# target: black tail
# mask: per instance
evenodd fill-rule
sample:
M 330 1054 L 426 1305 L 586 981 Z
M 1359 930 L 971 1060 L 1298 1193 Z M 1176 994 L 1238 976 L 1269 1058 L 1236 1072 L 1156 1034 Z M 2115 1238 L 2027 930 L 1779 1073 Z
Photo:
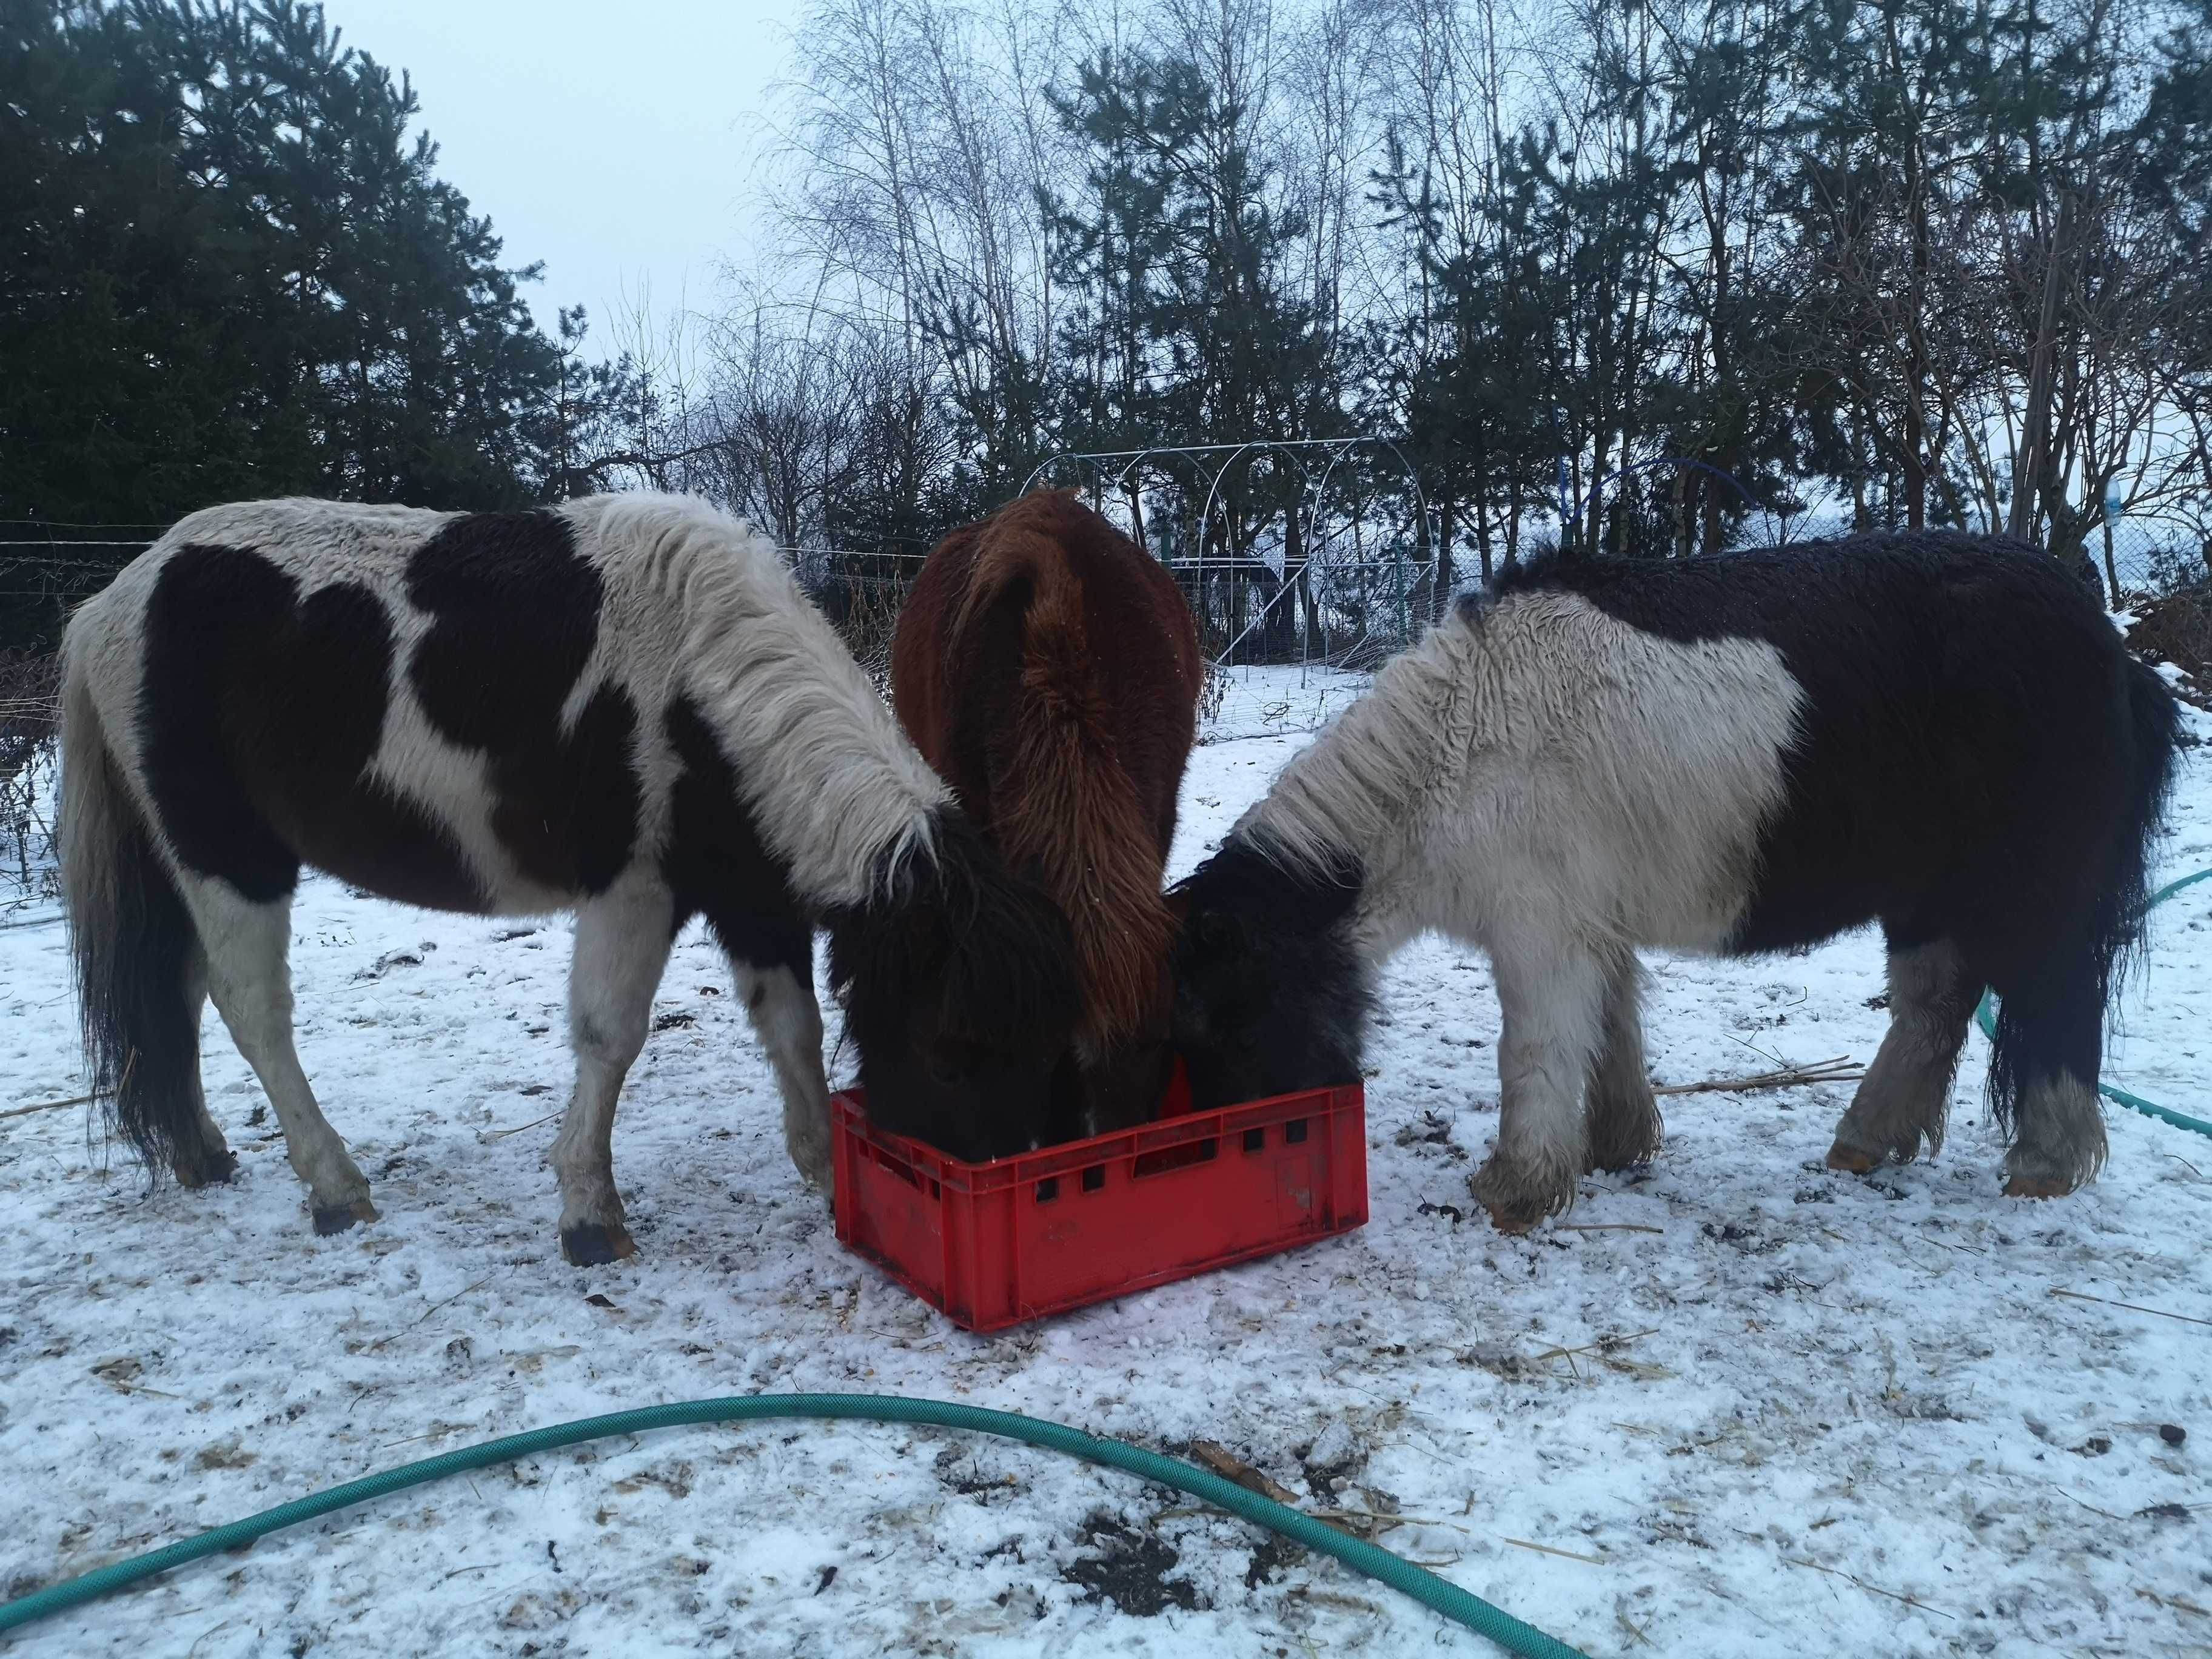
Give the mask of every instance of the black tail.
M 170 1167 L 189 1185 L 224 1178 L 228 1169 L 209 1167 L 216 1155 L 203 1145 L 198 1056 L 200 944 L 192 923 L 109 748 L 80 662 L 65 647 L 60 858 L 90 1093 L 148 1164 L 156 1181 Z
M 2127 663 L 2128 730 L 2132 749 L 2116 879 L 2107 908 L 2100 917 L 2100 959 L 2104 968 L 2104 989 L 2108 1001 L 2142 948 L 2145 939 L 2152 844 L 2166 811 L 2178 763 L 2181 720 L 2179 705 L 2165 682 L 2148 665 L 2131 659 Z
M 2177 763 L 2181 716 L 2170 691 L 2152 669 L 2130 659 L 2124 663 L 2125 708 L 2110 730 L 2124 758 L 2118 816 L 2087 911 L 2044 960 L 2024 970 L 1998 1007 L 1989 1084 L 1998 1122 L 2010 1124 L 2032 1072 L 2064 1069 L 2087 1083 L 2096 1081 L 2105 1024 L 2110 1020 L 2118 994 L 2144 945 L 2152 846 L 2170 793 Z

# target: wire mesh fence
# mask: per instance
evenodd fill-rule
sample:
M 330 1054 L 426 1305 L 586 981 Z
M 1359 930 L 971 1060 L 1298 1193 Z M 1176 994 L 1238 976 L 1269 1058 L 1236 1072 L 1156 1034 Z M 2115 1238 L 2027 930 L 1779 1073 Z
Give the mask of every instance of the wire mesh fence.
M 53 836 L 57 776 L 55 744 L 58 663 L 50 651 L 0 650 L 0 917 L 51 902 L 58 896 Z
M 1460 580 L 1440 580 L 1444 562 L 1427 556 L 1420 525 L 1405 512 L 1306 517 L 1302 538 L 1290 534 L 1287 517 L 1249 536 L 1235 557 L 1155 533 L 1150 539 L 1198 617 L 1208 664 L 1201 742 L 1279 736 L 1316 730 L 1367 686 L 1374 668 L 1431 624 L 1480 568 L 1474 550 L 1462 550 Z M 33 524 L 0 520 L 0 917 L 52 906 L 56 889 L 53 852 L 55 645 L 69 611 L 102 586 L 161 532 L 161 526 Z M 927 555 L 817 547 L 783 550 L 801 586 L 820 607 L 883 695 L 888 696 L 890 648 L 898 612 Z M 2092 535 L 2087 552 L 2122 605 L 2141 610 L 2159 595 L 2212 591 L 2212 537 L 2185 520 L 2125 518 Z M 1801 521 L 1781 526 L 1748 520 L 1736 539 L 1744 545 L 1832 539 L 1849 526 Z M 1098 498 L 1113 516 L 1115 496 Z

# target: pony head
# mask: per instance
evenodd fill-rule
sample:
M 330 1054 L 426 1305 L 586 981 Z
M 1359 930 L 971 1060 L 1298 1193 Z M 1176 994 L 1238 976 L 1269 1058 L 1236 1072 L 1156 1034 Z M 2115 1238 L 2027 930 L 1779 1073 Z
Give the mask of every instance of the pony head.
M 918 854 L 890 890 L 898 894 L 830 918 L 829 969 L 855 1047 L 870 1118 L 876 1125 L 971 1163 L 1004 1157 L 1066 1138 L 1067 1108 L 1054 1085 L 1082 1010 L 1072 934 L 1064 916 L 1039 884 L 1008 872 L 957 808 L 938 816 L 933 854 Z
M 1347 854 L 1315 870 L 1279 861 L 1246 839 L 1237 837 L 1170 894 L 1181 926 L 1174 964 L 1173 1042 L 1185 1060 L 1194 1109 L 1211 1109 L 1308 1089 L 1358 1083 L 1364 1030 L 1373 1006 L 1372 974 L 1348 926 L 1362 888 L 1359 867 Z

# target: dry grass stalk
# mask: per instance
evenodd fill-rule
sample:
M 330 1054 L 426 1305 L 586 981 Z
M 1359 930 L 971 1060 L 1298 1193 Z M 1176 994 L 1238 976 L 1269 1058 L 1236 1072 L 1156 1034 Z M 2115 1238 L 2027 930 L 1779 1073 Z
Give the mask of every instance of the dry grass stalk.
M 1644 1337 L 1657 1334 L 1657 1327 L 1626 1335 L 1607 1334 L 1590 1343 L 1574 1347 L 1557 1346 L 1534 1356 L 1528 1363 L 1534 1364 L 1561 1358 L 1567 1362 L 1571 1374 L 1580 1376 L 1575 1364 L 1576 1355 L 1595 1355 L 1609 1368 L 1638 1376 L 1668 1375 L 1662 1367 L 1644 1364 L 1619 1357 L 1619 1350 Z

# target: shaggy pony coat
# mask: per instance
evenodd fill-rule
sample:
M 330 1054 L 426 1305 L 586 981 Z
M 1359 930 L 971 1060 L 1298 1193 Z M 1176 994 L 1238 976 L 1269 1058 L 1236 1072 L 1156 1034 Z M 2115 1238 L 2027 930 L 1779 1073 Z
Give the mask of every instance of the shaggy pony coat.
M 563 1197 L 560 1237 L 572 1261 L 604 1261 L 632 1250 L 611 1166 L 616 1096 L 647 1034 L 653 997 L 676 931 L 702 915 L 723 946 L 782 1094 L 787 1144 L 803 1173 L 827 1184 L 829 1123 L 811 949 L 815 924 L 884 963 L 887 996 L 929 1001 L 945 1020 L 998 1036 L 1073 1017 L 1065 926 L 1034 888 L 1008 879 L 765 540 L 692 499 L 628 494 L 575 501 L 556 510 L 457 514 L 293 499 L 216 507 L 187 517 L 74 616 L 64 637 L 63 866 L 93 1087 L 137 1150 L 190 1187 L 227 1179 L 235 1164 L 203 1098 L 198 1060 L 201 1006 L 210 996 L 270 1096 L 320 1231 L 374 1218 L 367 1181 L 321 1112 L 292 1044 L 289 907 L 303 866 L 403 902 L 485 915 L 574 911 L 570 1013 L 576 1087 L 551 1155 Z M 864 1061 L 880 1032 L 864 1018 L 848 1022 Z
M 1500 1226 L 1522 1229 L 1571 1202 L 1578 1174 L 1648 1159 L 1662 1128 L 1643 1056 L 1638 948 L 1752 955 L 1810 943 L 1877 920 L 1888 945 L 1891 1029 L 1836 1133 L 1830 1165 L 1858 1171 L 1940 1145 L 1956 1061 L 1984 988 L 2002 998 L 1989 1081 L 1996 1120 L 2008 1128 L 2008 1194 L 2060 1194 L 2092 1176 L 2106 1153 L 2097 1086 L 2105 1016 L 2124 956 L 2139 938 L 2148 849 L 2172 775 L 2178 716 L 2164 684 L 2130 657 L 2093 597 L 2037 550 L 1989 539 L 1922 532 L 1692 562 L 1541 562 L 1505 574 L 1381 672 L 1372 690 L 1296 759 L 1178 896 L 1190 914 L 1178 957 L 1177 1032 L 1202 1103 L 1354 1078 L 1375 964 L 1431 928 L 1489 952 L 1504 1017 L 1498 1140 L 1473 1187 Z
M 915 744 L 1011 867 L 1032 874 L 1070 922 L 1082 1009 L 1070 1042 L 1034 1049 L 1022 1066 L 1002 1064 L 990 1086 L 1049 1092 L 1043 1139 L 1120 1127 L 1153 1115 L 1168 1076 L 1169 963 L 1176 927 L 1160 890 L 1205 670 L 1195 624 L 1176 584 L 1156 560 L 1068 491 L 1031 494 L 948 536 L 927 560 L 901 612 L 892 653 L 893 706 Z M 941 1042 L 935 1071 L 971 1089 L 976 1079 L 946 1064 Z

